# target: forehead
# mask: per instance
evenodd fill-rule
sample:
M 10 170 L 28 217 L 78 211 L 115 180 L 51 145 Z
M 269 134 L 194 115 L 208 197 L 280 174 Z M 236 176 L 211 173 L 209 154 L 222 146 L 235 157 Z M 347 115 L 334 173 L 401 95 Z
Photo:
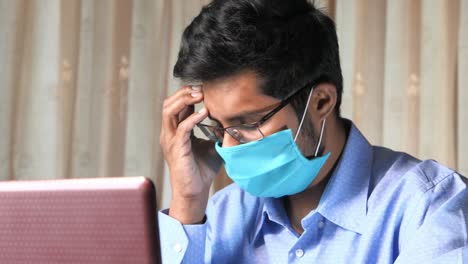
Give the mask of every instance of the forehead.
M 280 101 L 263 93 L 260 88 L 258 79 L 254 73 L 246 72 L 231 77 L 203 83 L 204 102 L 205 106 L 213 117 L 221 119 L 226 119 L 237 114 L 237 113 L 255 111 L 276 103 Z

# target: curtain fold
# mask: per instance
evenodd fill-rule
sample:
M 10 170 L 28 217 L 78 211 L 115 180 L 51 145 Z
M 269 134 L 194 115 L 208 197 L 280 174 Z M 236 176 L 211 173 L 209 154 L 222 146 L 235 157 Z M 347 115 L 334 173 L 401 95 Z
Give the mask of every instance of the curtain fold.
M 418 113 L 419 103 L 419 44 L 418 46 L 420 28 L 419 19 L 419 1 L 412 1 L 396 0 L 398 1 L 387 1 L 387 10 L 385 44 L 385 66 L 383 92 L 384 92 L 383 113 L 383 140 L 382 144 L 389 147 L 413 153 L 417 152 L 418 146 L 413 139 L 418 137 L 419 125 L 419 117 Z
M 25 179 L 127 176 L 143 175 L 152 179 L 157 186 L 159 207 L 168 207 L 171 197 L 168 173 L 159 144 L 162 104 L 165 98 L 175 92 L 182 83 L 172 77 L 172 68 L 176 60 L 183 30 L 210 0 L 72 0 L 68 1 L 50 0 L 0 0 L 0 33 L 3 37 L 0 43 L 0 180 Z M 468 76 L 468 1 L 405 0 L 322 0 L 315 2 L 336 20 L 344 82 L 342 115 L 354 120 L 372 144 L 380 145 L 407 152 L 421 159 L 433 158 L 468 175 L 468 139 L 464 134 L 468 127 Z M 212 193 L 231 182 L 223 171 L 212 186 Z
M 468 53 L 468 0 L 460 0 L 458 32 L 458 55 L 457 62 L 458 66 L 457 77 L 457 106 L 456 110 L 457 122 L 457 145 L 456 143 L 457 151 L 457 168 L 466 176 L 468 176 L 468 138 L 467 134 L 468 128 Z
M 57 125 L 59 121 L 59 103 L 57 99 L 57 91 L 59 79 L 59 62 L 60 58 L 59 45 L 59 35 L 60 8 L 58 0 L 48 0 L 44 1 L 24 1 L 25 16 L 22 42 L 15 44 L 23 48 L 20 61 L 19 73 L 15 76 L 19 82 L 16 87 L 8 87 L 16 93 L 13 108 L 13 126 L 12 175 L 6 178 L 25 179 L 37 177 L 52 178 L 60 177 L 56 172 L 62 170 L 64 159 L 62 151 L 57 145 L 56 139 L 60 137 Z
M 0 180 L 10 180 L 14 156 L 12 144 L 15 132 L 14 125 L 14 115 L 16 96 L 16 89 L 12 87 L 18 87 L 19 81 L 18 70 L 20 63 L 21 56 L 19 56 L 21 50 L 24 22 L 23 18 L 24 9 L 22 1 L 9 2 L 0 0 L 0 33 L 4 37 L 0 44 L 0 58 L 2 58 L 0 65 L 0 131 L 1 135 L 0 144 Z
M 456 129 L 456 66 L 457 42 L 458 16 L 458 1 L 450 1 L 422 0 L 421 53 L 421 82 L 420 107 L 419 156 L 424 159 L 433 158 L 451 167 L 456 167 L 455 133 Z

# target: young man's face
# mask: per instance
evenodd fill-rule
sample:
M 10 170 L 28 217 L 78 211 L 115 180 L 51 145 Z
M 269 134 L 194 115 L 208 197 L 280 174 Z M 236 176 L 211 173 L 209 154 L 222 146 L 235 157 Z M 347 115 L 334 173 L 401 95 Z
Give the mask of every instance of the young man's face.
M 263 94 L 259 87 L 255 74 L 246 72 L 232 77 L 204 83 L 203 85 L 204 103 L 212 119 L 218 121 L 220 126 L 227 127 L 247 123 L 252 123 L 259 120 L 278 105 L 281 101 L 275 98 Z M 267 136 L 288 128 L 292 130 L 294 136 L 295 135 L 299 124 L 296 113 L 291 105 L 287 105 L 259 127 L 264 136 Z M 310 137 L 300 135 L 297 141 L 298 145 L 305 156 L 309 156 L 313 154 L 314 143 Z M 223 141 L 223 147 L 238 145 L 240 143 L 226 132 Z M 311 120 L 305 120 L 302 130 L 311 129 Z

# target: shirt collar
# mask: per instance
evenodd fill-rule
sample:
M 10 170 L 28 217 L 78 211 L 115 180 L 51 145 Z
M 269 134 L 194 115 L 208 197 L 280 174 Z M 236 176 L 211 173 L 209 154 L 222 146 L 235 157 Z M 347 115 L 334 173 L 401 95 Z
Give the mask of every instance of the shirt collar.
M 319 213 L 324 217 L 337 225 L 354 232 L 362 234 L 362 229 L 361 224 L 366 216 L 367 212 L 367 202 L 370 177 L 373 159 L 372 148 L 370 144 L 351 121 L 345 120 L 348 125 L 351 124 L 348 137 L 342 154 L 328 183 L 321 198 L 318 206 L 315 211 Z M 257 217 L 257 226 L 252 238 L 255 240 L 260 232 L 267 219 L 283 225 L 286 223 L 284 209 L 279 199 L 265 198 L 263 201 L 263 206 Z M 308 218 L 311 214 L 310 212 L 304 219 L 306 224 Z
M 255 230 L 253 234 L 252 241 L 256 240 L 266 221 L 271 221 L 283 226 L 286 228 L 286 226 L 289 221 L 287 218 L 283 203 L 281 199 L 269 198 L 262 198 L 262 209 L 257 216 L 256 222 L 257 224 Z
M 347 124 L 351 123 L 351 126 L 346 144 L 340 159 L 327 185 L 317 208 L 318 212 L 330 221 L 346 229 L 362 234 L 362 224 L 367 214 L 367 204 L 373 157 L 372 147 L 355 125 L 346 119 Z

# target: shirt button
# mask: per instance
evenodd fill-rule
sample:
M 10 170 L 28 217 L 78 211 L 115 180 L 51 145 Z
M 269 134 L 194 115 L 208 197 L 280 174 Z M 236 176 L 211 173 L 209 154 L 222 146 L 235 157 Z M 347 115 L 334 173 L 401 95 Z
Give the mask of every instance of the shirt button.
M 304 255 L 304 251 L 301 249 L 297 249 L 295 252 L 296 257 L 300 258 Z
M 180 253 L 182 251 L 182 247 L 179 243 L 175 243 L 177 244 L 174 244 L 173 249 L 176 253 Z
M 321 220 L 318 222 L 318 228 L 321 229 L 323 228 L 325 223 L 323 222 L 325 221 Z

